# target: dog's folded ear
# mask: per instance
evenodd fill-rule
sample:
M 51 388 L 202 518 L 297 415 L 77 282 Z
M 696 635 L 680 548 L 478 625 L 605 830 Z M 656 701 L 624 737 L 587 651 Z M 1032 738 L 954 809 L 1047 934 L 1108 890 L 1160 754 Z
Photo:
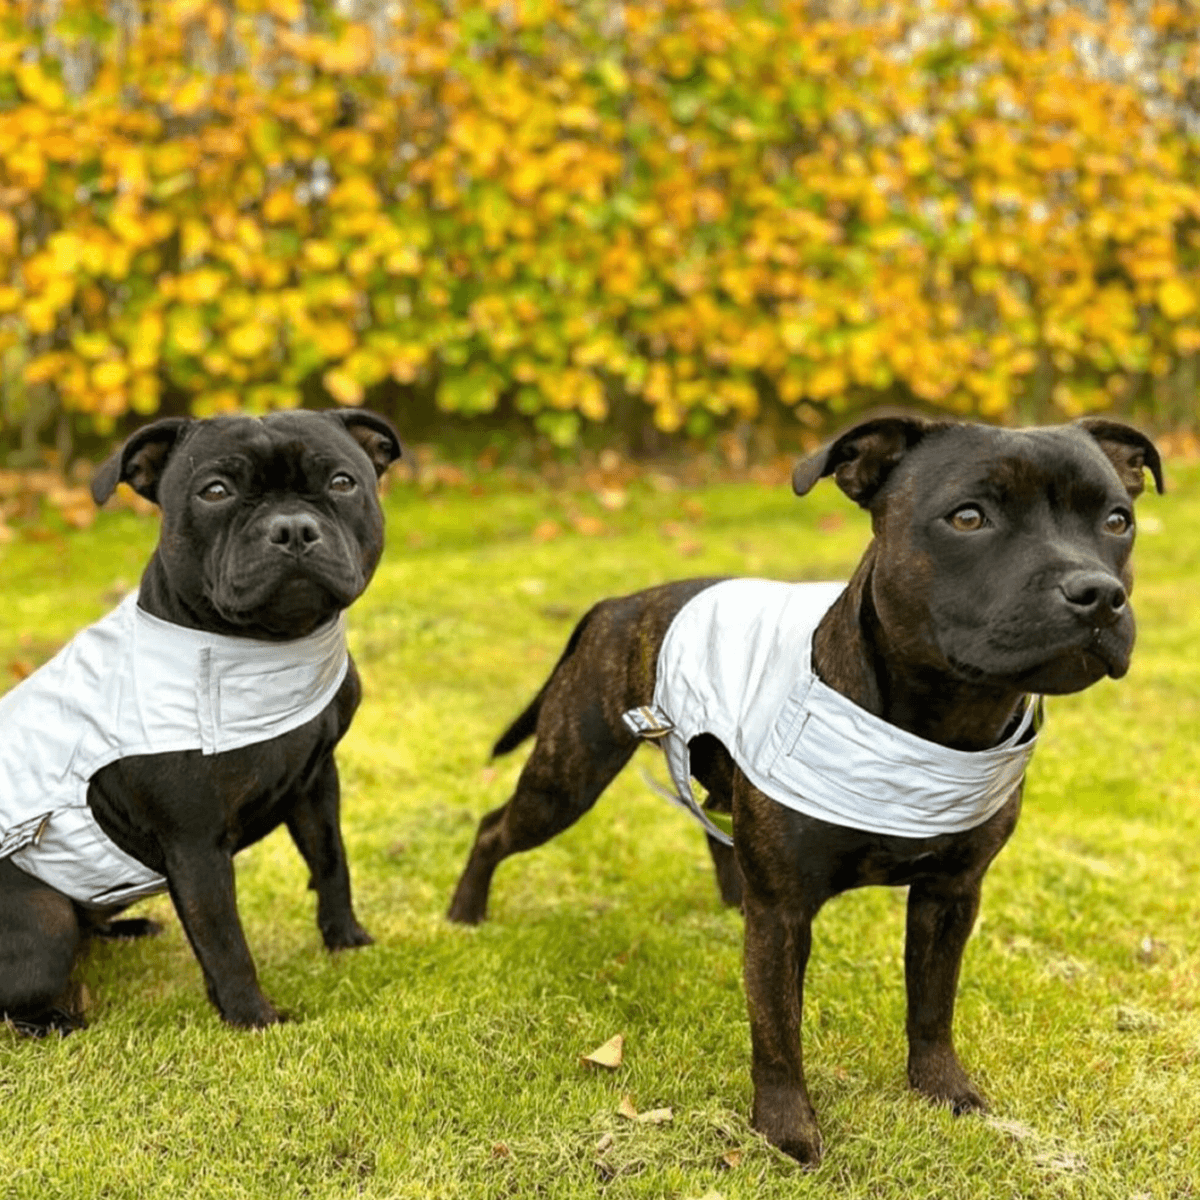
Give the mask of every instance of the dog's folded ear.
M 339 422 L 362 447 L 372 462 L 377 478 L 382 476 L 389 466 L 402 457 L 402 447 L 397 433 L 388 420 L 377 414 L 367 410 L 351 408 L 325 410 L 325 415 Z
M 1139 431 L 1123 423 L 1100 417 L 1086 417 L 1075 422 L 1076 426 L 1082 428 L 1094 438 L 1117 471 L 1131 498 L 1136 498 L 1144 489 L 1144 469 L 1150 469 L 1159 495 L 1164 492 L 1165 486 L 1160 455 L 1151 440 Z
M 902 457 L 932 431 L 945 426 L 913 415 L 882 415 L 867 420 L 851 428 L 795 466 L 792 477 L 793 489 L 797 495 L 806 495 L 820 479 L 832 474 L 844 493 L 863 507 L 867 507 Z
M 191 418 L 171 417 L 156 421 L 138 430 L 117 450 L 98 467 L 91 481 L 91 492 L 96 504 L 101 505 L 110 498 L 119 482 L 128 482 L 136 493 L 157 504 L 157 487 L 164 467 L 171 453 L 175 448 L 184 429 L 193 423 Z

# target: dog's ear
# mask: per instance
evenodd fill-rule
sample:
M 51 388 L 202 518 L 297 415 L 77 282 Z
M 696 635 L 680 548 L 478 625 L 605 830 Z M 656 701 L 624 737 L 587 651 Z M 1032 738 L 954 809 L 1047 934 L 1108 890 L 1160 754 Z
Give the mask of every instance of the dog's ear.
M 1165 486 L 1160 455 L 1151 440 L 1133 427 L 1101 417 L 1085 417 L 1075 423 L 1091 435 L 1116 469 L 1131 498 L 1136 498 L 1144 489 L 1144 469 L 1150 469 L 1159 495 L 1164 492 Z
M 135 492 L 156 504 L 158 483 L 167 460 L 177 444 L 184 429 L 193 423 L 191 418 L 171 417 L 154 422 L 138 430 L 97 468 L 91 480 L 91 492 L 96 504 L 101 505 L 113 494 L 119 482 L 128 482 Z
M 351 408 L 325 410 L 326 415 L 342 424 L 350 434 L 361 445 L 373 464 L 377 477 L 381 477 L 390 465 L 402 456 L 402 447 L 397 433 L 388 420 L 377 414 L 367 410 Z
M 915 416 L 890 415 L 873 418 L 856 425 L 796 465 L 791 478 L 796 495 L 805 496 L 821 478 L 833 474 L 842 491 L 861 506 L 867 507 L 902 457 L 933 430 L 944 426 Z

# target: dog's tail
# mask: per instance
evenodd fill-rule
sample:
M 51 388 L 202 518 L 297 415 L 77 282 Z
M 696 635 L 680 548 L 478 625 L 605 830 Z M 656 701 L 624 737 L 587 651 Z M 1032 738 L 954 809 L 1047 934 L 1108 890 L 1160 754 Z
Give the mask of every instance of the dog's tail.
M 573 630 L 557 663 L 537 694 L 527 707 L 498 739 L 492 750 L 492 758 L 509 753 L 535 732 L 539 715 L 545 694 L 550 684 L 562 666 L 574 652 L 597 607 L 596 605 L 586 613 Z

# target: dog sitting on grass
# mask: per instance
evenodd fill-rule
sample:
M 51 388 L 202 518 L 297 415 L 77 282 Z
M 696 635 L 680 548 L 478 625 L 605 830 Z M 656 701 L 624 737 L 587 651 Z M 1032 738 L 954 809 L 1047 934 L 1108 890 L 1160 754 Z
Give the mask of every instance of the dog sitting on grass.
M 91 490 L 100 504 L 124 481 L 162 508 L 162 531 L 137 593 L 70 643 L 51 661 L 0 699 L 0 1013 L 29 1033 L 73 1029 L 83 1018 L 69 999 L 70 974 L 83 937 L 135 936 L 154 931 L 152 922 L 111 919 L 140 897 L 168 890 L 204 975 L 209 997 L 227 1023 L 257 1029 L 282 1018 L 260 989 L 236 908 L 232 855 L 285 823 L 311 872 L 320 932 L 330 950 L 365 945 L 372 940 L 355 918 L 339 821 L 339 781 L 333 753 L 359 703 L 362 688 L 346 646 L 343 612 L 365 590 L 384 548 L 376 481 L 401 452 L 397 434 L 383 418 L 357 409 L 201 420 L 166 418 L 137 431 L 96 473 Z

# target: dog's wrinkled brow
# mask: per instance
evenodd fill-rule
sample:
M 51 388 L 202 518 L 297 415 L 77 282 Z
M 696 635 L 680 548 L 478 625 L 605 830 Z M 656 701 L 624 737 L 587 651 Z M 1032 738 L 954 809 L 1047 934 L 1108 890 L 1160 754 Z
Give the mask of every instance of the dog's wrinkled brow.
M 980 499 L 990 499 L 1002 505 L 1047 503 L 1056 509 L 1064 511 L 1088 511 L 1106 506 L 1113 501 L 1114 493 L 1104 480 L 1095 477 L 1095 472 L 1086 469 L 1090 464 L 1079 464 L 1066 459 L 1045 463 L 1025 457 L 1007 457 L 994 460 L 982 471 L 972 476 L 953 479 L 954 491 L 965 490 Z

